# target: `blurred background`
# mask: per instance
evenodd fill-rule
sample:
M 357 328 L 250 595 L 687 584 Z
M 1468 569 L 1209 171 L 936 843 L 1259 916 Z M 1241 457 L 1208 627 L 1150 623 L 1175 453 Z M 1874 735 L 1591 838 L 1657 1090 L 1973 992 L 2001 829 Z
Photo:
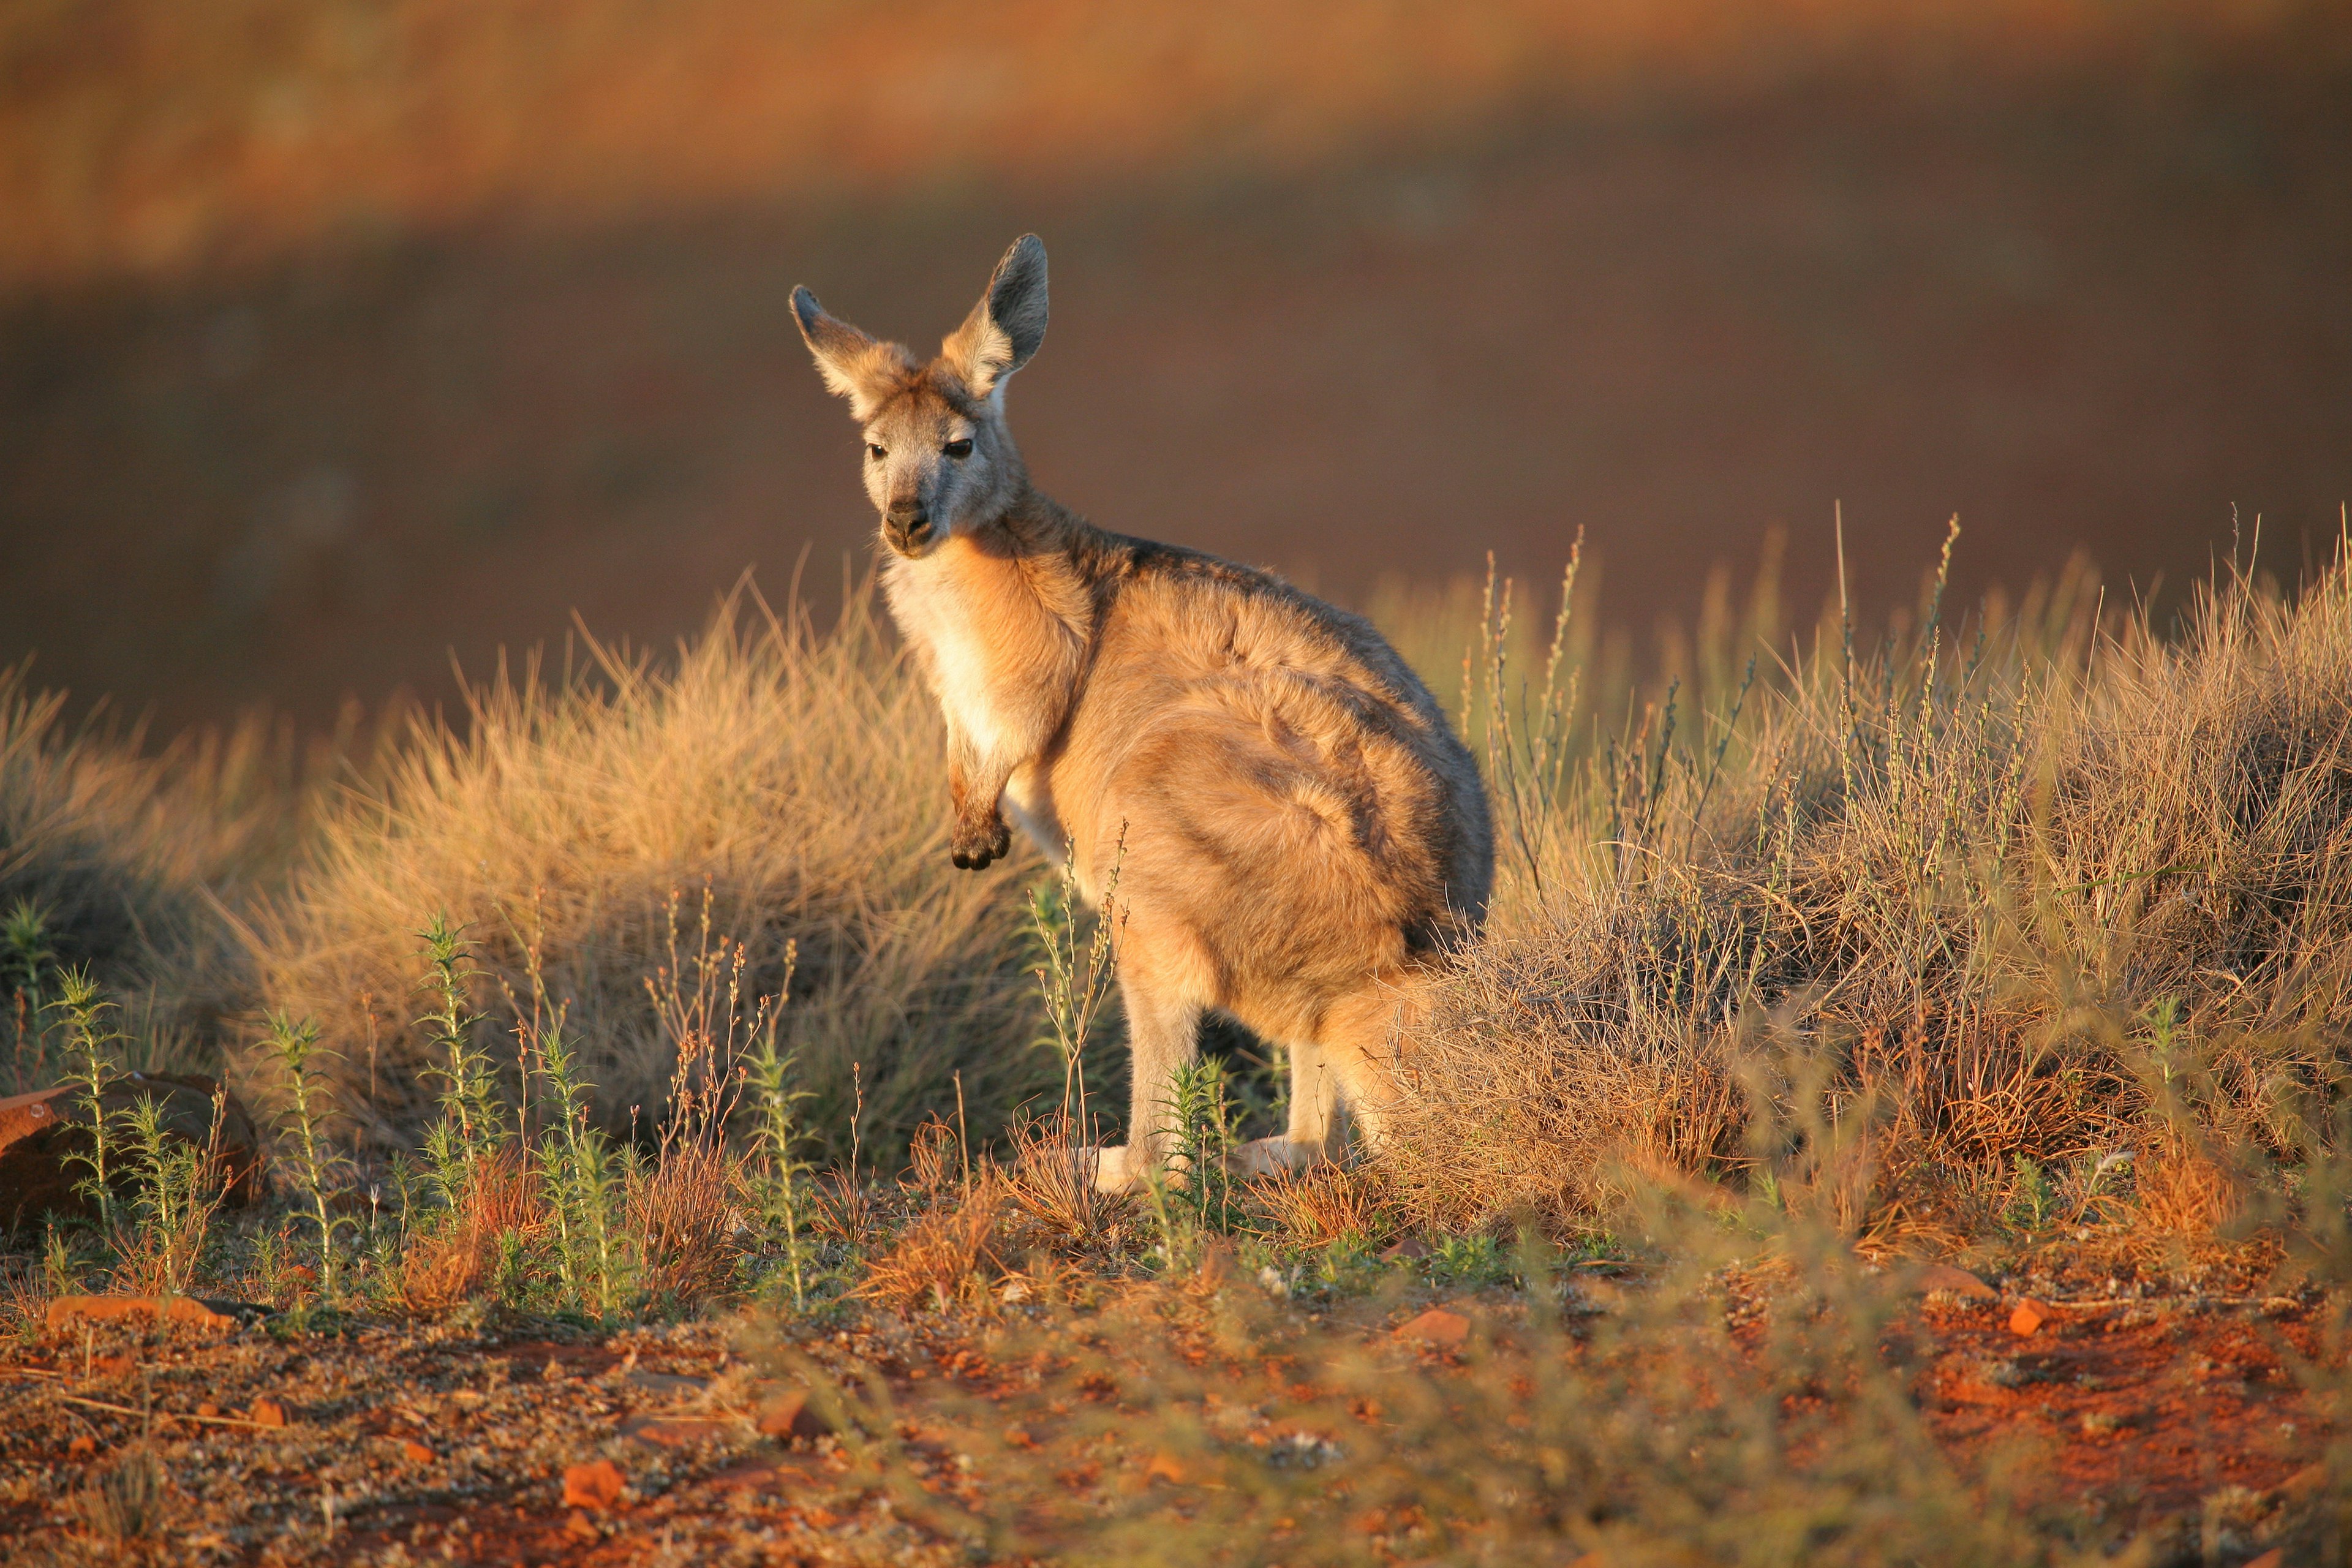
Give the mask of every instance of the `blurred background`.
M 2333 549 L 2352 483 L 2352 6 L 2310 0 L 1295 0 L 1115 5 L 1049 0 L 16 0 L 0 9 L 0 660 L 175 729 L 265 705 L 310 725 L 403 689 L 439 700 L 499 649 L 562 639 L 574 610 L 600 635 L 660 643 L 691 629 L 747 566 L 781 599 L 801 563 L 820 606 L 868 556 L 855 430 L 812 372 L 786 307 L 797 281 L 863 327 L 929 348 L 961 317 L 1011 237 L 1035 229 L 1052 248 L 1054 319 L 1045 350 L 1012 391 L 1013 419 L 1041 486 L 1105 525 L 1273 565 L 1355 605 L 1502 566 L 1549 584 L 1581 528 L 1599 569 L 1592 611 L 1640 647 L 1695 609 L 1711 564 L 1754 573 L 1778 530 L 1793 605 L 1833 592 L 1835 505 L 1858 603 L 1908 601 L 1957 512 L 1956 592 L 2022 584 L 2086 551 L 2117 590 L 2173 598 L 2261 519 L 2263 560 L 2283 573 Z

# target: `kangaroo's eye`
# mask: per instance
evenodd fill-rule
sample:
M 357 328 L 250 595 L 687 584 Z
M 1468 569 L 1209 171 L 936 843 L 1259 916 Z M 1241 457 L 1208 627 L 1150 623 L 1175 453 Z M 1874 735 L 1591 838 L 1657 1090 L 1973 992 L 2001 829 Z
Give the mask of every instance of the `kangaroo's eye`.
M 972 450 L 972 441 L 969 438 L 960 438 L 947 444 L 942 449 L 945 455 L 952 458 L 961 459 L 968 458 Z
M 866 447 L 869 458 L 875 460 L 880 460 L 887 457 L 887 449 L 879 444 L 868 443 Z

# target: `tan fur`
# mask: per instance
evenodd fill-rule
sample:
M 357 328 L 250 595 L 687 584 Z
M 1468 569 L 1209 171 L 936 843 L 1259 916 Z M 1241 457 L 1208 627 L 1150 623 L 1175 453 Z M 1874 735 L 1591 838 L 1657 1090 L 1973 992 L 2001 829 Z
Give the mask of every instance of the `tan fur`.
M 1192 1056 L 1201 1012 L 1219 1008 L 1290 1052 L 1294 1082 L 1289 1132 L 1244 1151 L 1250 1169 L 1299 1163 L 1328 1152 L 1339 1102 L 1374 1141 L 1398 1084 L 1392 1069 L 1429 974 L 1484 914 L 1491 876 L 1491 832 L 1476 768 L 1424 687 L 1370 626 L 1256 570 L 1098 530 L 1034 489 L 1003 420 L 1003 387 L 1042 342 L 1046 315 L 1045 250 L 1029 236 L 1007 252 L 981 302 L 929 365 L 829 316 L 801 289 L 794 309 L 828 384 L 849 400 L 866 433 L 867 489 L 883 515 L 886 595 L 947 716 L 956 864 L 982 868 L 1008 850 L 1005 809 L 1050 857 L 1070 852 L 1082 894 L 1099 902 L 1116 869 L 1124 929 L 1118 963 L 1135 1058 L 1129 1148 L 1102 1151 L 1097 1178 L 1108 1187 L 1129 1185 L 1163 1155 L 1170 1077 Z

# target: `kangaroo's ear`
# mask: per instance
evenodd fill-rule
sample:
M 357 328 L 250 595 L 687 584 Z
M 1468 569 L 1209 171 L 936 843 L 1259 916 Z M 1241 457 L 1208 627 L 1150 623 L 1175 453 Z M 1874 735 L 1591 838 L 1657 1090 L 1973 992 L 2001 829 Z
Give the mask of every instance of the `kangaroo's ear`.
M 905 350 L 877 339 L 825 312 L 814 294 L 804 286 L 794 289 L 791 300 L 799 328 L 830 391 L 850 401 L 854 416 L 862 422 L 867 419 L 912 364 Z
M 963 379 L 973 396 L 984 398 L 1026 363 L 1042 344 L 1048 321 L 1047 259 L 1043 241 L 1032 233 L 1018 239 L 998 263 L 985 293 L 961 327 L 942 342 L 942 355 Z

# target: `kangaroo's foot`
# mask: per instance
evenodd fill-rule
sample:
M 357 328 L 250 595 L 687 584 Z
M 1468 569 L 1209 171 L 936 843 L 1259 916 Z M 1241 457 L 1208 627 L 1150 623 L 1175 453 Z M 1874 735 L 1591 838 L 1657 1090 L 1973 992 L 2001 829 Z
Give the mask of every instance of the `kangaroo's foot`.
M 1255 1177 L 1307 1169 L 1328 1159 L 1322 1144 L 1282 1136 L 1254 1140 L 1233 1151 L 1227 1159 L 1227 1169 L 1236 1175 Z
M 1189 1183 L 1184 1172 L 1168 1168 L 1163 1158 L 1150 1150 L 1126 1145 L 1099 1147 L 1079 1151 L 1082 1161 L 1091 1160 L 1096 1191 L 1110 1194 L 1129 1194 L 1143 1191 L 1157 1174 L 1170 1189 L 1183 1189 Z
M 958 868 L 980 870 L 1010 854 L 1010 830 L 1001 816 L 992 811 L 986 817 L 959 816 L 951 838 L 951 860 Z

